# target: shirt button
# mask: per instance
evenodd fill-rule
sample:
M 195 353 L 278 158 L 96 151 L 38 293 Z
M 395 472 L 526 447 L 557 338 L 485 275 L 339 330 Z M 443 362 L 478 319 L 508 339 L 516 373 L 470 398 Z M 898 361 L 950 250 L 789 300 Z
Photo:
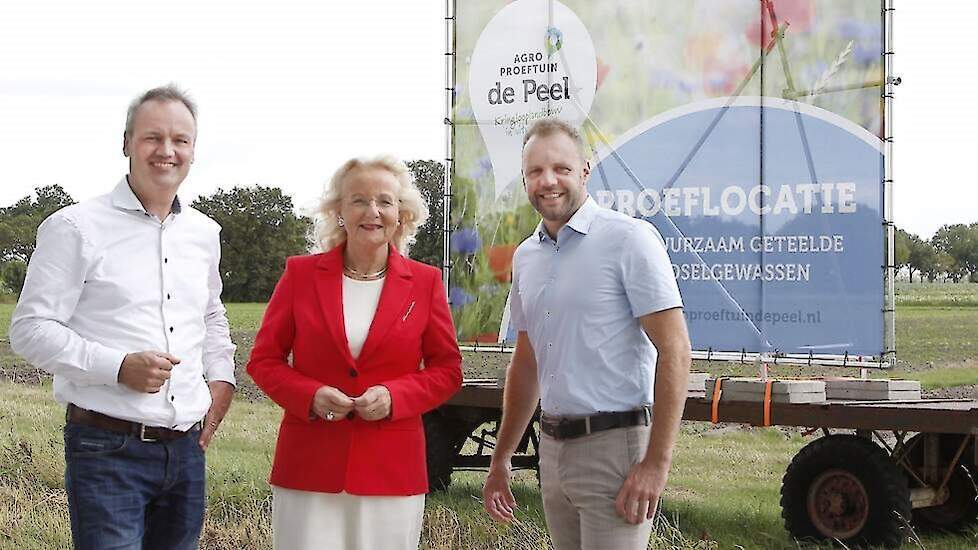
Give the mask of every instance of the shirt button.
M 164 263 L 168 263 L 168 258 L 164 258 Z
M 353 368 L 349 369 L 349 375 L 352 377 L 356 377 L 358 376 L 358 372 L 354 369 Z
M 166 296 L 168 300 L 171 299 L 171 295 L 168 293 Z
M 172 327 L 169 327 L 169 331 L 172 333 L 174 331 L 174 327 L 170 326 Z
M 175 400 L 175 396 L 172 396 L 171 394 L 170 398 L 171 402 Z
M 553 344 L 552 343 L 548 343 L 547 346 L 548 348 L 552 348 Z

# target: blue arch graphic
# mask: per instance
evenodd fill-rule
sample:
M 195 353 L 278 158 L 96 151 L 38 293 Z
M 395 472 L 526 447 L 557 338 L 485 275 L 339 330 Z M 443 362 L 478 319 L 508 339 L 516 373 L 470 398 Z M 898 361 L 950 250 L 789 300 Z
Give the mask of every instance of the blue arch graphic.
M 665 240 L 681 290 L 694 348 L 700 350 L 879 356 L 883 348 L 883 269 L 884 262 L 883 187 L 884 161 L 880 139 L 844 118 L 806 104 L 769 98 L 747 97 L 735 99 L 723 98 L 687 105 L 651 119 L 631 130 L 598 156 L 587 188 L 600 204 L 652 222 Z

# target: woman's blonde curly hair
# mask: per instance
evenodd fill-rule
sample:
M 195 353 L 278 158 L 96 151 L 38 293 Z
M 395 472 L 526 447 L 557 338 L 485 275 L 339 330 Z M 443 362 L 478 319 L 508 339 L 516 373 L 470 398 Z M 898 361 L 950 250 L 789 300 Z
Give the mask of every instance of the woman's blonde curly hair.
M 391 155 L 382 155 L 372 158 L 353 158 L 342 164 L 325 187 L 314 222 L 312 239 L 314 244 L 314 251 L 325 252 L 346 241 L 346 232 L 338 222 L 345 181 L 348 175 L 355 170 L 374 168 L 388 170 L 399 183 L 398 196 L 399 224 L 391 241 L 401 254 L 406 255 L 415 238 L 418 228 L 426 222 L 429 216 L 429 210 L 419 190 L 414 182 L 414 177 L 405 163 Z

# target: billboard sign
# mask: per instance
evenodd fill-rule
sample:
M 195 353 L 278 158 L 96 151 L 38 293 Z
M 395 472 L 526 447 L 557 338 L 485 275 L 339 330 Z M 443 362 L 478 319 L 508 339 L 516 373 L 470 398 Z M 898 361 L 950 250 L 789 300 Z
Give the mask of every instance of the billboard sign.
M 463 3 L 455 9 L 455 103 L 451 118 L 452 178 L 449 291 L 460 342 L 505 342 L 513 339 L 505 314 L 513 249 L 532 232 L 539 218 L 527 202 L 519 175 L 522 133 L 536 117 L 559 116 L 580 127 L 593 152 L 589 194 L 601 205 L 650 222 L 662 235 L 682 294 L 694 349 L 705 351 L 830 356 L 881 356 L 884 350 L 884 151 L 882 139 L 883 42 L 880 0 L 742 0 L 657 3 L 520 0 Z

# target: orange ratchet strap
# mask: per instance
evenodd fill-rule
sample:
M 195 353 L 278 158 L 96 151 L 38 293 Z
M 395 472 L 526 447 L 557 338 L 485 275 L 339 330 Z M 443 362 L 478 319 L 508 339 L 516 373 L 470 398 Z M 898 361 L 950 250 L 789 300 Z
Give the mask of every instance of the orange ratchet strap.
M 774 381 L 770 379 L 766 381 L 763 408 L 763 426 L 767 427 L 771 425 L 771 406 L 772 386 Z
M 722 382 L 726 377 L 718 377 L 715 381 L 711 409 L 711 422 L 715 424 L 719 422 L 718 409 L 722 391 Z
M 715 379 L 711 407 L 711 422 L 715 424 L 719 422 L 719 405 L 722 393 L 722 382 L 726 377 L 719 377 Z M 775 380 L 767 380 L 765 384 L 765 390 L 763 404 L 763 426 L 767 427 L 771 426 L 771 415 L 772 387 Z

